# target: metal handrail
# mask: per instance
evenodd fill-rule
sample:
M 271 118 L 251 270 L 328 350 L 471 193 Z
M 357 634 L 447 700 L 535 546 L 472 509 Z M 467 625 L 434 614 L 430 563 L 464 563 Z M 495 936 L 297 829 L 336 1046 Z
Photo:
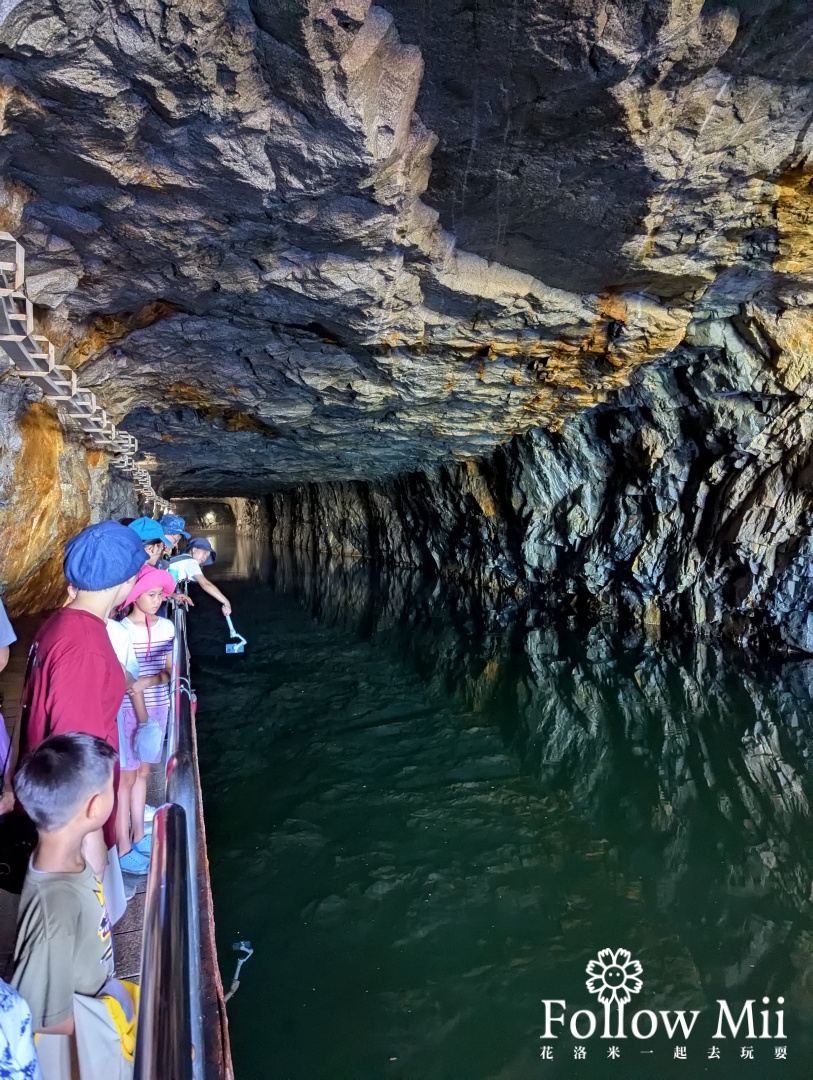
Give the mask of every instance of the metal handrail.
M 157 810 L 154 818 L 151 863 L 145 900 L 142 953 L 140 1001 L 137 1027 L 134 1072 L 135 1080 L 194 1080 L 193 1043 L 189 1009 L 185 1007 L 192 995 L 188 958 L 189 945 L 188 894 L 195 891 L 187 876 L 187 828 L 184 809 L 172 804 L 166 804 Z
M 194 756 L 193 712 L 189 686 L 189 656 L 187 647 L 185 610 L 179 603 L 173 612 L 174 634 L 167 741 L 165 804 L 156 813 L 153 828 L 153 846 L 146 892 L 141 965 L 141 996 L 133 1080 L 204 1080 L 204 1054 L 201 991 L 201 944 L 197 868 L 198 836 L 198 797 Z

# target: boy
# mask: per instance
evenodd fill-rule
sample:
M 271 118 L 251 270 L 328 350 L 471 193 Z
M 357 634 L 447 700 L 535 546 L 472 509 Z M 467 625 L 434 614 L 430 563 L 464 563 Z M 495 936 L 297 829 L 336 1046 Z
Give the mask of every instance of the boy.
M 39 842 L 30 863 L 21 897 L 14 954 L 15 971 L 11 982 L 30 1006 L 35 1032 L 67 1036 L 74 1033 L 74 993 L 97 997 L 113 975 L 112 935 L 101 884 L 82 854 L 83 839 L 100 829 L 111 813 L 114 799 L 113 776 L 116 751 L 106 742 L 89 734 L 55 734 L 44 741 L 23 761 L 13 783 L 17 798 L 37 827 Z
M 216 553 L 207 539 L 203 538 L 197 538 L 190 540 L 185 554 L 174 557 L 170 560 L 167 569 L 178 584 L 188 581 L 194 581 L 222 604 L 222 611 L 224 616 L 230 615 L 232 610 L 230 603 L 222 592 L 202 574 L 202 566 L 209 565 L 215 562 Z
M 64 573 L 77 592 L 70 604 L 51 615 L 38 632 L 31 647 L 22 705 L 24 747 L 31 750 L 49 734 L 70 731 L 84 731 L 107 740 L 114 748 L 118 748 L 117 714 L 126 690 L 125 675 L 107 635 L 106 620 L 127 595 L 147 557 L 140 540 L 133 530 L 111 521 L 88 526 L 69 542 L 65 550 Z
M 146 556 L 142 544 L 135 532 L 115 522 L 110 521 L 88 526 L 69 542 L 65 550 L 64 569 L 67 580 L 74 586 L 75 596 L 69 605 L 51 615 L 38 632 L 30 650 L 21 713 L 21 749 L 32 750 L 50 734 L 83 731 L 103 739 L 118 751 L 118 713 L 127 688 L 125 672 L 116 655 L 107 632 L 106 620 L 127 595 Z M 112 819 L 106 826 L 106 834 L 87 837 L 85 853 L 97 874 L 103 875 L 109 851 L 115 848 L 115 827 Z M 120 878 L 117 855 L 111 863 Z
M 173 541 L 165 535 L 159 523 L 154 519 L 147 517 L 141 517 L 129 523 L 128 528 L 132 529 L 141 540 L 144 547 L 149 565 L 156 566 L 166 551 L 172 549 Z
M 166 514 L 158 522 L 167 538 L 171 542 L 171 546 L 174 547 L 179 543 L 182 537 L 189 541 L 192 535 L 185 530 L 185 520 L 178 515 Z M 159 568 L 166 569 L 165 565 Z

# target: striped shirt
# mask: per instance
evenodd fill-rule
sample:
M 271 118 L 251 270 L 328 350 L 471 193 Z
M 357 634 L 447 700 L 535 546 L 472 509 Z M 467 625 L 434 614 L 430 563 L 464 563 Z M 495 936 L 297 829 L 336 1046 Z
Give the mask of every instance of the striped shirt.
M 121 623 L 126 629 L 131 638 L 138 663 L 140 676 L 148 676 L 156 674 L 166 668 L 166 657 L 172 653 L 174 634 L 174 626 L 170 620 L 158 617 L 153 625 L 137 625 L 128 618 L 124 618 Z M 169 687 L 167 683 L 161 685 L 148 687 L 144 692 L 145 704 L 148 710 L 152 708 L 169 707 Z

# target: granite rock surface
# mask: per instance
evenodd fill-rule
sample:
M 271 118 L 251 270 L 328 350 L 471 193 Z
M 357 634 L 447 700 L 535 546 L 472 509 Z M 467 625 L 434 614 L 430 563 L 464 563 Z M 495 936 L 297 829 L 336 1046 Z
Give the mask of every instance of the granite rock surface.
M 275 543 L 336 556 L 371 557 L 391 566 L 406 565 L 473 582 L 486 592 L 509 598 L 531 597 L 570 611 L 574 605 L 592 613 L 629 617 L 656 637 L 666 625 L 724 634 L 739 641 L 777 640 L 792 648 L 813 652 L 813 577 L 810 534 L 813 523 L 810 387 L 805 353 L 791 372 L 789 349 L 771 350 L 777 335 L 789 334 L 788 314 L 775 321 L 753 308 L 736 321 L 693 322 L 685 343 L 664 362 L 640 368 L 630 383 L 608 401 L 563 423 L 558 432 L 541 429 L 517 438 L 484 461 L 442 467 L 384 482 L 315 485 L 269 497 Z
M 138 437 L 164 496 L 253 497 L 306 485 L 365 483 L 408 499 L 397 512 L 438 537 L 421 557 L 448 563 L 446 543 L 470 545 L 456 557 L 462 572 L 580 591 L 602 603 L 631 597 L 654 624 L 661 614 L 715 627 L 735 612 L 781 622 L 804 601 L 807 358 L 813 344 L 812 12 L 803 0 L 620 0 L 597 6 L 584 0 L 371 5 L 367 0 L 147 0 L 137 6 L 79 0 L 21 0 L 0 9 L 1 225 L 18 235 L 28 250 L 28 290 L 39 324 L 114 417 Z M 0 389 L 12 411 L 21 391 L 10 373 Z M 709 363 L 723 370 L 724 397 L 703 374 Z M 787 630 L 789 643 L 812 643 L 808 629 Z M 376 551 L 357 531 L 350 548 Z M 685 414 L 692 430 L 671 426 Z M 308 542 L 331 547 L 327 533 Z
M 140 437 L 166 494 L 251 494 L 312 481 L 389 476 L 417 467 L 481 455 L 520 431 L 557 424 L 625 383 L 637 366 L 679 346 L 691 319 L 706 311 L 733 315 L 756 298 L 771 309 L 807 308 L 811 265 L 809 230 L 810 11 L 804 3 L 707 5 L 698 0 L 628 0 L 606 5 L 542 2 L 371 6 L 366 0 L 148 1 L 135 7 L 75 0 L 21 0 L 0 26 L 5 219 L 29 248 L 29 290 L 47 329 L 113 415 Z

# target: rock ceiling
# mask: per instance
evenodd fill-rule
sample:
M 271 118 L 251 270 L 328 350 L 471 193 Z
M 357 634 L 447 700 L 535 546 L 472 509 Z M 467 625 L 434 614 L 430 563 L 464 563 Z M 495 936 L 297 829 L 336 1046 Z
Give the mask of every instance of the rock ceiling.
M 692 320 L 758 315 L 762 326 L 793 311 L 792 351 L 804 359 L 813 349 L 813 165 L 813 12 L 807 0 L 604 0 L 391 0 L 386 11 L 363 0 L 22 0 L 0 3 L 2 227 L 16 232 L 28 250 L 28 288 L 42 326 L 112 414 L 138 437 L 165 494 L 251 494 L 313 481 L 387 476 L 444 460 L 479 455 L 529 426 L 557 427 L 569 413 L 604 399 L 642 363 L 667 354 L 682 341 Z

